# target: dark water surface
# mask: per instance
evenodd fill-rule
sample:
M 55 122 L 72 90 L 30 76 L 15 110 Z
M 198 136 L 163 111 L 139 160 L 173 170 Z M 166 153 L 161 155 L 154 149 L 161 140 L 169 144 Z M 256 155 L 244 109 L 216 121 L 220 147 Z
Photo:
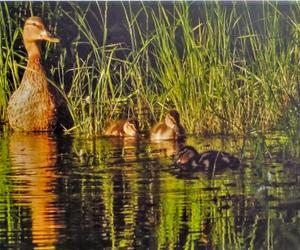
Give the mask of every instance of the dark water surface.
M 189 138 L 186 143 L 194 146 L 201 151 L 212 149 L 226 150 L 240 157 L 243 163 L 238 171 L 226 170 L 213 176 L 203 173 L 197 173 L 193 175 L 180 175 L 172 165 L 171 155 L 177 147 L 171 141 L 151 145 L 147 139 L 142 139 L 137 142 L 131 140 L 95 139 L 77 139 L 69 137 L 56 138 L 43 134 L 25 135 L 14 134 L 0 137 L 0 224 L 0 249 L 167 249 L 284 249 L 300 249 L 300 176 L 299 159 L 288 158 L 279 145 L 280 139 L 272 139 L 259 143 L 251 141 L 220 139 Z

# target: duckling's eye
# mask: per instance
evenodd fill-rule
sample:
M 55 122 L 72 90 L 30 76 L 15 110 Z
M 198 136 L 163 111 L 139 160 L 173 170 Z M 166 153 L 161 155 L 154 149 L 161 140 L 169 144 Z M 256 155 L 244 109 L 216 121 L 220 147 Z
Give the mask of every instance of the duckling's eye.
M 191 151 L 187 148 L 184 148 L 183 151 L 184 153 L 188 151 Z
M 178 156 L 180 157 L 185 154 L 188 150 L 187 148 L 183 148 L 183 149 L 179 151 Z
M 171 121 L 171 122 L 175 124 L 176 122 L 175 118 L 174 117 L 170 115 L 169 118 Z
M 128 124 L 131 129 L 135 130 L 136 128 L 135 124 L 134 123 L 130 123 Z

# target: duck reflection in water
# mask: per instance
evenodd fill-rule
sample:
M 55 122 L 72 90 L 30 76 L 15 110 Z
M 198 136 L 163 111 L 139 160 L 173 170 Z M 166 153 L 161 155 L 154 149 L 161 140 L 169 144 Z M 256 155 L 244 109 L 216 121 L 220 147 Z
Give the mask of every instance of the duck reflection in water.
M 169 140 L 163 140 L 159 141 L 152 141 L 150 145 L 151 145 L 153 155 L 158 155 L 158 157 L 164 156 L 165 157 L 173 157 L 178 154 L 179 150 L 182 146 L 182 143 L 180 142 Z
M 140 147 L 139 142 L 135 137 L 108 137 L 110 138 L 106 138 L 105 149 L 105 153 L 108 157 L 107 161 L 113 164 L 121 164 L 125 162 L 136 162 L 138 157 L 139 147 Z
M 57 198 L 56 194 L 54 192 L 54 184 L 57 178 L 55 174 L 54 168 L 57 160 L 56 156 L 57 154 L 56 141 L 46 134 L 25 134 L 15 133 L 11 135 L 9 143 L 9 148 L 12 161 L 12 177 L 19 181 L 15 185 L 14 199 L 17 204 L 25 204 L 31 209 L 32 231 L 32 239 L 35 249 L 54 249 L 57 241 L 58 233 L 58 229 L 62 226 L 54 219 L 57 218 L 58 211 L 54 204 Z
M 190 146 L 183 146 L 179 151 L 175 157 L 175 163 L 179 166 L 181 171 L 200 171 L 219 172 L 229 168 L 234 170 L 238 168 L 240 164 L 240 162 L 238 158 L 231 154 L 223 151 L 212 150 L 199 153 L 197 151 L 194 147 Z

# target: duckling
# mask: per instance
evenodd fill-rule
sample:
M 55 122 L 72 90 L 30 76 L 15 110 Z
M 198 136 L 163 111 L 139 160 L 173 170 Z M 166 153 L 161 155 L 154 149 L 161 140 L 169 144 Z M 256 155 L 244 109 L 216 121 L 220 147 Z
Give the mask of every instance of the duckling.
M 106 136 L 117 136 L 121 137 L 130 136 L 137 136 L 139 132 L 139 124 L 137 120 L 133 119 L 125 119 L 123 120 L 118 120 L 109 125 L 110 126 L 106 128 L 103 134 Z
M 59 39 L 53 36 L 47 31 L 41 17 L 33 16 L 28 18 L 25 22 L 23 33 L 23 38 L 25 47 L 28 53 L 28 62 L 20 85 L 16 91 L 12 95 L 9 101 L 7 113 L 8 115 L 8 121 L 12 129 L 16 131 L 53 131 L 57 124 L 57 110 L 59 101 L 52 92 L 50 87 L 44 70 L 41 63 L 41 41 L 44 40 L 53 43 L 58 43 Z
M 165 119 L 165 120 L 156 124 L 151 130 L 151 134 L 150 136 L 151 140 L 180 140 L 185 139 L 186 134 L 185 130 L 181 124 L 180 123 L 180 118 L 179 113 L 175 110 L 171 110 L 166 114 Z
M 196 149 L 191 146 L 185 146 L 178 151 L 176 163 L 180 166 L 182 170 L 196 170 L 215 171 L 219 171 L 223 170 L 227 168 L 236 169 L 239 167 L 240 163 L 239 159 L 233 155 L 229 153 L 222 151 L 218 151 L 212 150 L 201 153 L 198 153 Z

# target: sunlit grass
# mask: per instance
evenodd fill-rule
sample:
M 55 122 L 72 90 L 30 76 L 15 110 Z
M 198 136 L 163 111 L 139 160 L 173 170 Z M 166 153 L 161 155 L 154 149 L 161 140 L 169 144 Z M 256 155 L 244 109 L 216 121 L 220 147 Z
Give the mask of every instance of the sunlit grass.
M 8 5 L 4 4 L 0 4 L 0 20 L 2 20 L 0 24 L 0 49 L 1 53 L 0 58 L 0 121 L 6 120 L 6 112 L 8 100 L 13 91 L 17 88 L 17 84 L 20 80 L 20 76 L 19 74 L 21 70 L 19 62 L 23 62 L 25 58 L 24 54 L 20 51 L 15 49 L 15 44 L 21 34 L 21 28 L 16 28 L 16 23 L 10 15 Z M 11 80 L 10 82 L 9 77 Z
M 69 131 L 89 135 L 99 135 L 109 120 L 129 116 L 138 118 L 144 130 L 148 130 L 155 120 L 159 120 L 168 109 L 175 108 L 180 112 L 183 124 L 190 134 L 259 134 L 275 129 L 282 129 L 286 124 L 293 135 L 299 131 L 298 118 L 299 111 L 299 63 L 300 59 L 298 14 L 300 10 L 299 3 L 293 3 L 288 11 L 282 12 L 276 3 L 260 3 L 260 7 L 256 14 L 249 3 L 233 3 L 230 8 L 226 8 L 221 3 L 201 3 L 201 12 L 198 18 L 191 16 L 191 9 L 198 6 L 194 3 L 176 3 L 170 7 L 159 2 L 155 11 L 145 3 L 141 3 L 139 8 L 128 3 L 122 3 L 122 8 L 130 43 L 109 43 L 108 36 L 110 30 L 109 17 L 111 6 L 107 3 L 95 3 L 82 6 L 75 3 L 68 5 L 68 10 L 60 9 L 58 4 L 55 10 L 59 9 L 62 16 L 68 19 L 78 32 L 78 37 L 70 44 L 74 55 L 71 68 L 66 66 L 69 59 L 66 48 L 60 47 L 56 52 L 48 47 L 45 56 L 51 60 L 51 53 L 58 53 L 55 67 L 51 68 L 49 76 L 61 91 L 68 105 L 74 124 Z M 21 36 L 21 28 L 15 29 L 16 25 L 7 25 L 2 22 L 0 31 L 2 35 L 1 44 L 3 51 L 0 61 L 2 73 L 1 78 L 1 121 L 5 120 L 5 114 L 8 98 L 21 80 L 19 63 L 24 64 L 24 51 L 13 48 L 14 41 Z M 13 22 L 9 15 L 6 4 L 1 4 L 1 18 Z M 89 52 L 82 57 L 80 51 L 83 45 Z M 72 74 L 71 82 L 64 78 L 65 73 Z M 53 27 L 61 25 L 57 17 Z M 123 56 L 119 58 L 120 51 Z
M 130 44 L 107 43 L 108 29 L 109 5 L 97 3 L 82 9 L 72 2 L 72 12 L 63 12 L 81 34 L 72 43 L 74 59 L 71 69 L 66 66 L 68 58 L 66 49 L 61 47 L 56 51 L 48 46 L 44 57 L 51 58 L 54 51 L 58 57 L 55 67 L 50 69 L 49 81 L 57 86 L 66 101 L 74 123 L 70 132 L 92 136 L 100 134 L 104 126 L 112 119 L 129 116 L 137 117 L 145 130 L 151 126 L 152 121 L 161 119 L 167 109 L 174 108 L 179 110 L 183 123 L 189 133 L 208 134 L 212 133 L 258 135 L 258 139 L 247 144 L 243 150 L 240 145 L 233 148 L 227 140 L 222 144 L 211 144 L 211 148 L 228 149 L 240 154 L 243 160 L 251 159 L 253 165 L 244 167 L 245 174 L 227 182 L 203 179 L 191 180 L 179 179 L 169 173 L 157 171 L 156 165 L 133 164 L 125 165 L 109 164 L 104 160 L 112 154 L 114 148 L 108 144 L 97 145 L 95 140 L 91 146 L 85 141 L 80 144 L 74 143 L 74 163 L 77 167 L 68 169 L 75 172 L 75 178 L 69 175 L 63 187 L 72 195 L 72 178 L 78 179 L 78 165 L 82 163 L 85 179 L 76 183 L 76 189 L 80 188 L 82 205 L 93 200 L 87 191 L 94 190 L 93 198 L 98 197 L 99 203 L 103 202 L 102 228 L 109 236 L 113 248 L 132 246 L 136 240 L 134 231 L 137 227 L 140 214 L 149 221 L 149 227 L 157 237 L 157 247 L 177 247 L 182 229 L 188 231 L 188 238 L 184 239 L 186 249 L 192 249 L 198 244 L 216 246 L 220 248 L 254 248 L 261 221 L 269 215 L 266 234 L 262 236 L 265 245 L 276 242 L 269 233 L 275 231 L 270 219 L 279 217 L 274 214 L 251 214 L 254 202 L 266 201 L 266 197 L 251 199 L 265 183 L 270 186 L 269 175 L 280 185 L 284 179 L 280 180 L 277 173 L 286 173 L 283 167 L 275 174 L 276 168 L 264 168 L 265 158 L 272 159 L 271 151 L 280 154 L 283 160 L 289 159 L 289 154 L 299 156 L 299 116 L 300 112 L 299 67 L 300 58 L 299 41 L 300 4 L 296 3 L 288 14 L 281 13 L 273 3 L 265 3 L 261 10 L 263 19 L 254 20 L 247 3 L 236 4 L 230 9 L 224 10 L 220 3 L 205 3 L 201 19 L 192 23 L 188 4 L 177 4 L 170 10 L 162 4 L 158 6 L 158 12 L 153 12 L 144 2 L 136 13 L 129 3 L 123 5 Z M 25 51 L 14 46 L 16 39 L 21 39 L 21 26 L 11 18 L 6 5 L 1 3 L 0 19 L 9 21 L 0 23 L 1 46 L 0 65 L 0 102 L 1 122 L 6 120 L 6 109 L 8 98 L 20 82 L 22 67 L 25 63 Z M 116 180 L 121 179 L 125 183 L 120 192 L 126 199 L 120 210 L 128 216 L 122 221 L 127 226 L 118 231 L 119 220 L 115 201 L 121 198 L 116 189 Z M 271 129 L 283 129 L 288 136 L 276 138 L 276 145 L 286 145 L 287 149 L 273 150 L 264 135 Z M 1 183 L 5 199 L 3 209 L 11 209 L 10 184 Z M 1 144 L 1 158 L 5 166 L 8 160 L 8 141 Z M 268 194 L 284 198 L 283 186 L 275 185 Z M 10 232 L 15 226 L 12 215 L 8 210 L 6 222 Z M 94 176 L 104 179 L 97 194 Z M 92 16 L 99 30 L 92 30 L 87 15 Z M 79 54 L 82 44 L 90 50 L 84 57 Z M 138 20 L 143 14 L 147 19 L 145 27 Z M 140 211 L 135 210 L 146 200 L 148 204 Z M 145 148 L 144 158 L 154 159 Z M 124 58 L 117 57 L 119 51 L 126 52 Z M 65 73 L 71 73 L 71 83 L 65 77 Z M 248 181 L 255 179 L 256 185 L 248 186 Z M 281 29 L 283 21 L 287 28 L 287 34 Z M 3 169 L 4 182 L 9 174 Z M 213 187 L 219 188 L 210 192 L 204 191 Z M 245 216 L 243 221 L 237 216 Z M 91 175 L 85 174 L 92 169 Z M 55 27 L 62 23 L 53 23 Z M 159 202 L 158 209 L 153 208 Z M 232 182 L 237 185 L 234 190 Z

